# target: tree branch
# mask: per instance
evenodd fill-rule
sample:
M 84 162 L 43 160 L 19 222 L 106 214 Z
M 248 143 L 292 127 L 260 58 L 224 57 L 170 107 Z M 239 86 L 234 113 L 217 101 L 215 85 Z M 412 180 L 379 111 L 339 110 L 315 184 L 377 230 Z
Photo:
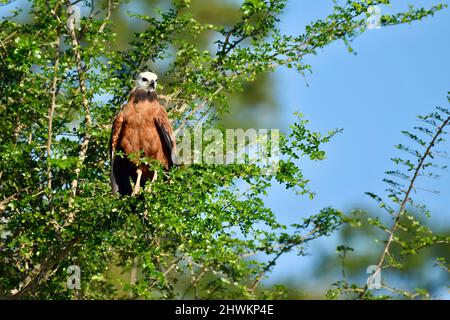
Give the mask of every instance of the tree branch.
M 410 201 L 409 197 L 412 190 L 414 189 L 416 180 L 417 179 L 424 164 L 426 159 L 431 155 L 431 151 L 440 135 L 443 133 L 443 129 L 450 123 L 450 117 L 449 117 L 443 121 L 443 122 L 437 129 L 431 141 L 428 145 L 425 151 L 419 160 L 415 170 L 400 206 L 398 211 L 395 216 L 395 219 L 393 225 L 390 230 L 388 239 L 377 264 L 377 267 L 373 275 L 377 273 L 381 272 L 382 267 L 388 254 L 394 239 L 394 235 L 399 225 L 400 219 L 405 212 L 408 201 Z M 367 283 L 361 293 L 360 292 L 359 298 L 362 298 L 368 289 Z
M 71 190 L 69 200 L 69 207 L 73 207 L 74 199 L 76 196 L 79 175 L 83 164 L 86 157 L 91 135 L 89 131 L 92 125 L 92 121 L 89 102 L 87 96 L 87 89 L 84 70 L 80 50 L 80 46 L 75 31 L 74 27 L 67 27 L 68 33 L 71 39 L 73 49 L 75 57 L 77 73 L 79 81 L 79 86 L 82 104 L 85 114 L 85 119 L 86 131 L 79 151 L 77 164 L 75 170 L 74 169 L 75 177 L 71 183 Z M 72 211 L 69 215 L 67 223 L 71 223 L 74 217 L 74 213 Z M 67 2 L 68 6 L 70 3 L 68 0 Z
M 50 198 L 51 196 L 52 183 L 51 160 L 51 152 L 53 129 L 53 116 L 56 106 L 56 101 L 58 82 L 58 76 L 60 56 L 59 48 L 60 46 L 60 30 L 59 27 L 56 33 L 55 47 L 56 53 L 56 57 L 53 70 L 54 72 L 51 90 L 51 101 L 50 105 L 48 109 L 48 127 L 47 150 L 47 162 L 48 160 L 47 169 L 47 187 L 50 191 Z M 51 199 L 48 200 L 51 201 Z
M 108 0 L 108 5 L 107 14 L 105 18 L 104 17 L 104 21 L 100 27 L 98 32 L 101 33 L 103 32 L 106 25 L 111 16 L 112 11 L 113 7 L 113 5 L 112 0 Z

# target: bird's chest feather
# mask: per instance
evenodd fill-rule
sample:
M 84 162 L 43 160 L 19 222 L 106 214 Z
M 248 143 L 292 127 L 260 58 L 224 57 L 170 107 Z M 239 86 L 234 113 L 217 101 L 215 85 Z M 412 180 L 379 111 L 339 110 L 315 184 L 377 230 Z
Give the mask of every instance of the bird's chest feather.
M 150 103 L 139 103 L 137 105 L 130 107 L 125 114 L 124 121 L 124 130 L 121 142 L 122 149 L 128 154 L 143 151 L 148 156 L 154 156 L 161 147 L 161 143 L 158 131 L 157 130 L 155 122 L 155 116 L 158 111 L 157 107 L 156 107 Z

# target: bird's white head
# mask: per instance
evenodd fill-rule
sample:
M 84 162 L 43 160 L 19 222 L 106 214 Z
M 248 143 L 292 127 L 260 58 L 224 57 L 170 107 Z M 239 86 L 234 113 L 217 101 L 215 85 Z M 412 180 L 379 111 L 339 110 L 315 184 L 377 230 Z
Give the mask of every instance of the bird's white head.
M 147 72 L 140 72 L 136 80 L 136 89 L 142 89 L 146 91 L 154 92 L 156 90 L 158 77 L 157 76 L 157 75 L 151 72 L 145 71 Z

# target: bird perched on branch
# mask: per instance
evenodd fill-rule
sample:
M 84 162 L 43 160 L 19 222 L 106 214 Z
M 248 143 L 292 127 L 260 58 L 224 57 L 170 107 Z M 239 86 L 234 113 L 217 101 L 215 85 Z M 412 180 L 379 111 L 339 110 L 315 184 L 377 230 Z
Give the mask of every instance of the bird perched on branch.
M 150 170 L 148 165 L 138 159 L 142 158 L 159 161 L 167 171 L 172 167 L 176 145 L 173 129 L 165 109 L 158 101 L 156 92 L 157 82 L 157 75 L 151 72 L 143 72 L 138 75 L 135 86 L 130 95 L 128 103 L 124 105 L 122 109 L 113 122 L 110 143 L 111 169 L 111 182 L 113 193 L 123 195 L 136 195 L 147 180 L 155 181 L 157 177 L 156 172 Z M 134 183 L 134 189 L 131 185 L 130 177 Z

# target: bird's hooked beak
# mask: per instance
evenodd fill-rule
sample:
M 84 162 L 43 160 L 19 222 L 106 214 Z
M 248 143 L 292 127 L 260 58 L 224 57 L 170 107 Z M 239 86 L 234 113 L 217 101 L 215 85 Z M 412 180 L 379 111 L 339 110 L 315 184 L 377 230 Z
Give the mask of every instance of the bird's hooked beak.
M 151 80 L 150 83 L 150 88 L 154 90 L 155 90 L 156 86 L 156 82 L 153 80 Z

